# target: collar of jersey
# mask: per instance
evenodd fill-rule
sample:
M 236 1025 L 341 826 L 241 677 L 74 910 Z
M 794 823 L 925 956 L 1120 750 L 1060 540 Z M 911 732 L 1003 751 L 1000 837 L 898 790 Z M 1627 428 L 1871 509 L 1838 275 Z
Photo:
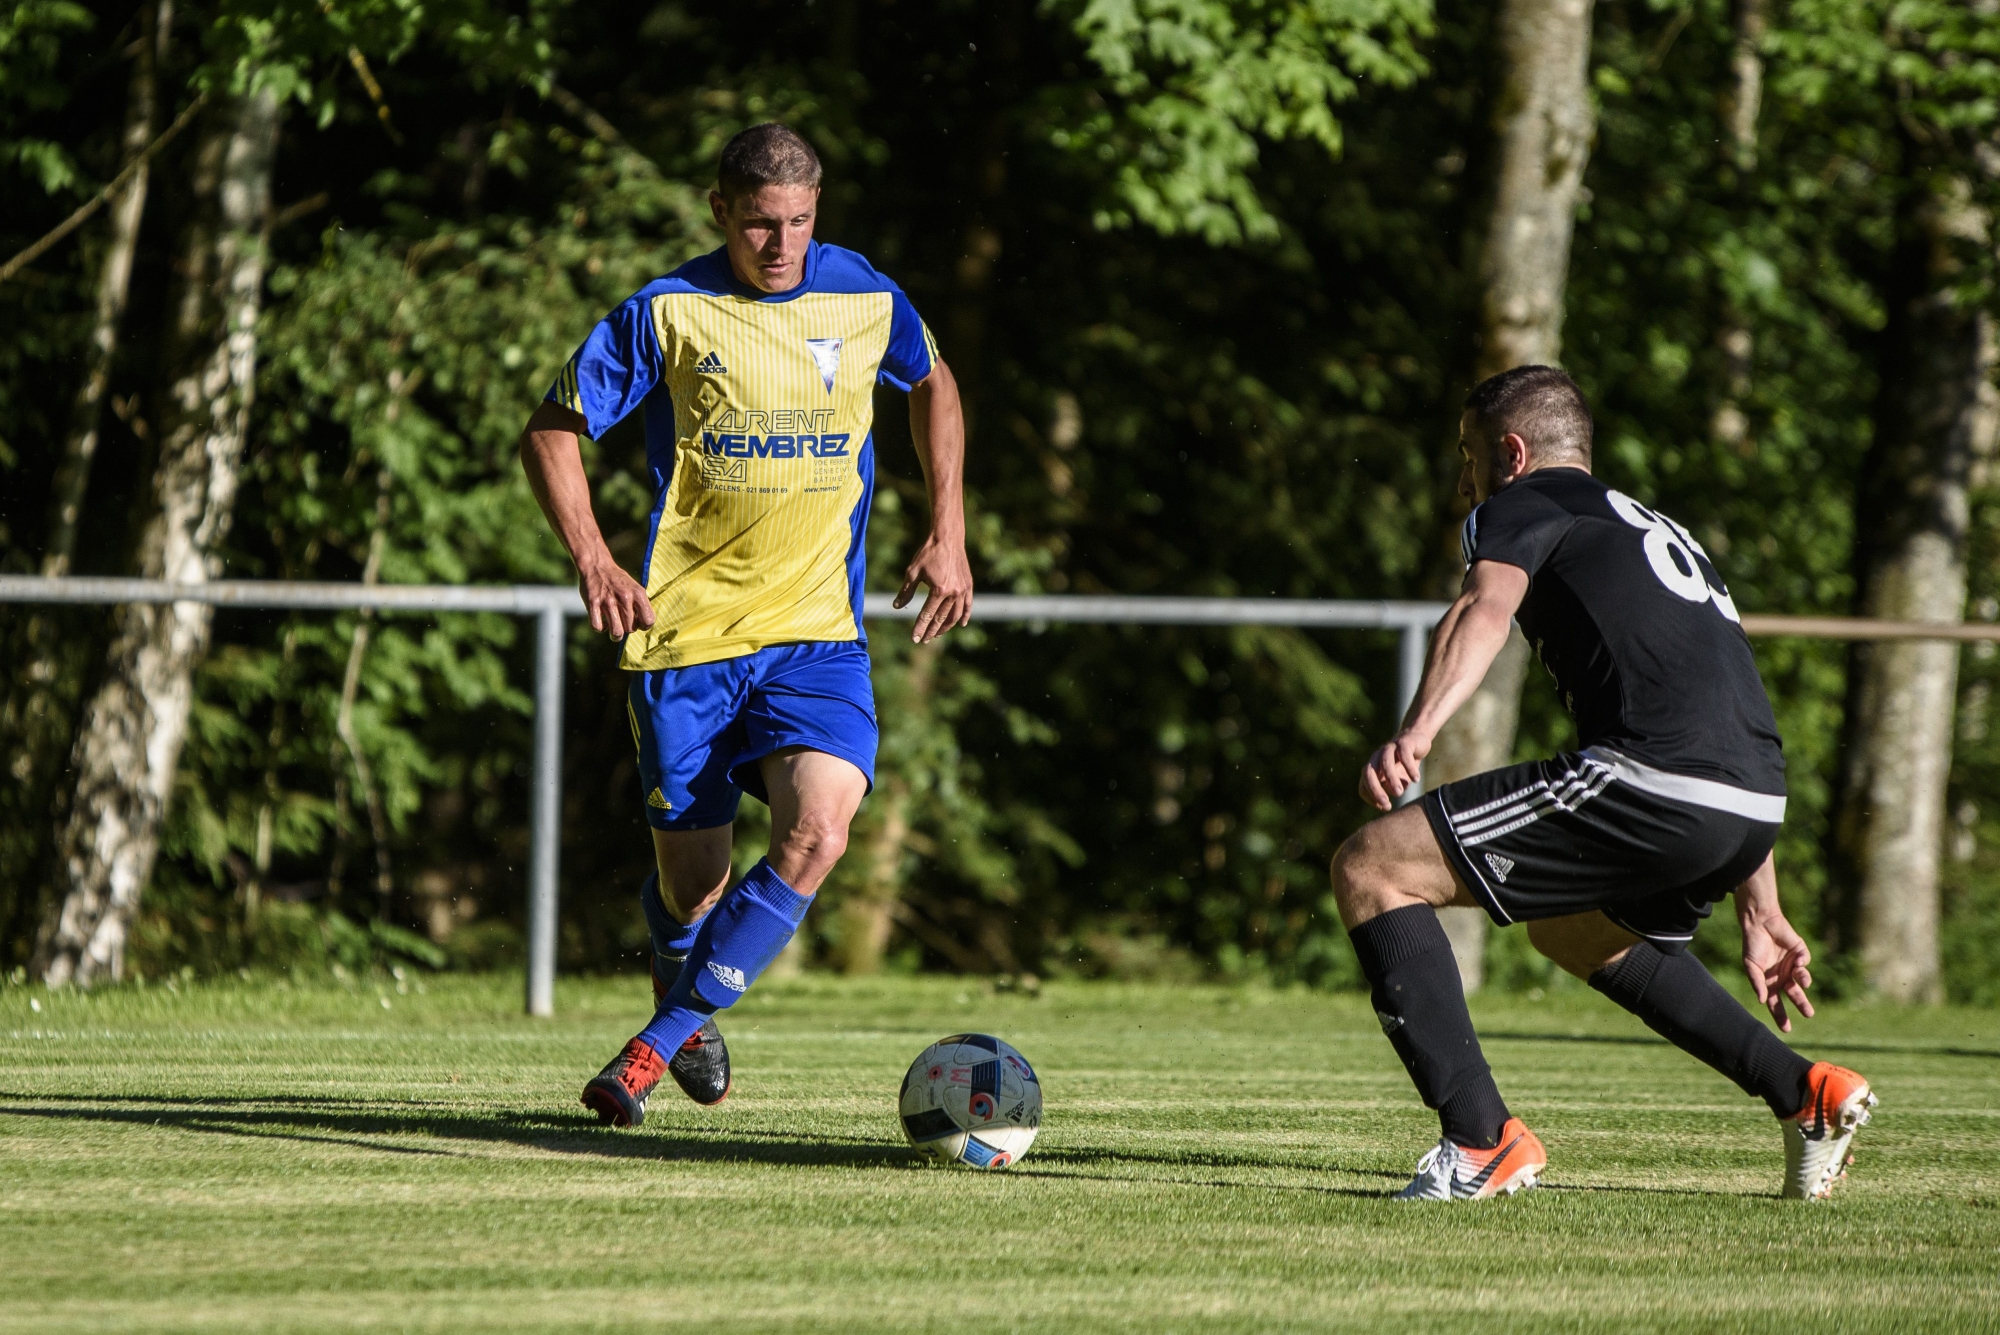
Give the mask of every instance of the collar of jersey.
M 819 262 L 820 243 L 815 240 L 809 242 L 804 262 L 804 271 L 800 282 L 791 289 L 781 293 L 766 293 L 736 277 L 725 246 L 712 253 L 716 259 L 724 282 L 732 295 L 769 303 L 782 303 L 793 299 L 810 291 L 815 283 Z

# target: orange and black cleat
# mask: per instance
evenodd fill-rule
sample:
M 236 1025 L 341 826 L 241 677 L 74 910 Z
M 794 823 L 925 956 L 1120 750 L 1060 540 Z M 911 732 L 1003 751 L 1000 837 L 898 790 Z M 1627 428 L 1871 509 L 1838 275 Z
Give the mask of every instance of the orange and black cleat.
M 1783 1199 L 1825 1200 L 1836 1183 L 1843 1179 L 1852 1160 L 1849 1149 L 1857 1129 L 1868 1122 L 1878 1101 L 1866 1079 L 1854 1071 L 1820 1061 L 1809 1068 L 1806 1105 L 1793 1117 L 1782 1119 L 1786 1152 L 1786 1173 L 1781 1195 Z
M 581 1101 L 584 1106 L 596 1112 L 603 1123 L 620 1127 L 636 1127 L 643 1122 L 646 1102 L 665 1072 L 667 1064 L 652 1046 L 635 1036 L 615 1058 L 585 1086 Z
M 1489 1149 L 1465 1147 L 1444 1138 L 1420 1161 L 1415 1179 L 1393 1199 L 1402 1200 L 1470 1201 L 1511 1194 L 1536 1185 L 1548 1159 L 1542 1142 L 1517 1118 L 1508 1118 L 1501 1130 L 1496 1147 Z

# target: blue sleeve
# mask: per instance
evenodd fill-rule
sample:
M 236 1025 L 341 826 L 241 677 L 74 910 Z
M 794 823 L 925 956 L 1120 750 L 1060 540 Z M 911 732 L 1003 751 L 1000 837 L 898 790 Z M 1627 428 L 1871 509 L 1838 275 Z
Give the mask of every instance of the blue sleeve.
M 636 408 L 660 379 L 662 359 L 649 298 L 642 294 L 629 298 L 598 323 L 561 372 L 545 398 L 584 415 L 589 437 L 597 439 Z
M 891 283 L 892 319 L 890 338 L 879 368 L 879 380 L 906 392 L 929 376 L 939 360 L 935 340 L 904 293 Z

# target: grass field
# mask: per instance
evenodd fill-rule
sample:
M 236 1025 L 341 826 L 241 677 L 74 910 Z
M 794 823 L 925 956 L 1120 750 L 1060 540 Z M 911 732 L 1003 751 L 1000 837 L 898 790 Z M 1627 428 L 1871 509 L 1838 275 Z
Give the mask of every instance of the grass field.
M 1780 1137 L 1764 1111 L 1588 992 L 1482 1000 L 1476 1010 L 1504 1091 L 1550 1146 L 1548 1187 L 1481 1206 L 1402 1206 L 1387 1201 L 1436 1134 L 1361 998 L 1266 991 L 1053 984 L 1033 999 L 950 979 L 848 983 L 811 977 L 763 985 L 727 1018 L 738 1088 L 722 1109 L 701 1111 L 666 1089 L 639 1132 L 600 1130 L 574 1103 L 579 1087 L 643 1017 L 643 980 L 565 982 L 554 1022 L 523 1019 L 514 980 L 462 978 L 302 989 L 255 983 L 51 996 L 33 988 L 0 989 L 0 1331 L 852 1329 L 856 1330 L 1832 1330 L 2000 1329 L 2000 1013 L 1847 1009 L 1803 1027 L 1811 1050 L 1868 1072 L 1884 1101 L 1836 1202 L 1819 1208 L 1776 1201 Z M 902 1068 L 927 1041 L 965 1027 L 994 1030 L 1022 1047 L 1043 1075 L 1049 1120 L 1033 1154 L 1004 1176 L 914 1167 L 892 1115 Z

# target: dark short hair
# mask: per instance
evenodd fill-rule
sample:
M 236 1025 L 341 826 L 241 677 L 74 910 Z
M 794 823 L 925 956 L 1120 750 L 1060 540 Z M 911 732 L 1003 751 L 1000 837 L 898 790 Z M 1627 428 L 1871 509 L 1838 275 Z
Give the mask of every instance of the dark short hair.
M 812 147 L 798 134 L 782 124 L 771 122 L 750 127 L 732 137 L 722 151 L 718 175 L 718 190 L 727 202 L 768 185 L 819 187 L 821 180 L 821 162 Z
M 1574 381 L 1562 369 L 1544 365 L 1528 365 L 1511 369 L 1481 381 L 1466 398 L 1464 408 L 1473 414 L 1490 440 L 1512 433 L 1520 435 L 1534 454 L 1546 459 L 1576 457 L 1590 461 L 1594 428 L 1588 404 Z

